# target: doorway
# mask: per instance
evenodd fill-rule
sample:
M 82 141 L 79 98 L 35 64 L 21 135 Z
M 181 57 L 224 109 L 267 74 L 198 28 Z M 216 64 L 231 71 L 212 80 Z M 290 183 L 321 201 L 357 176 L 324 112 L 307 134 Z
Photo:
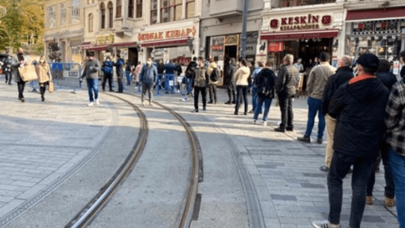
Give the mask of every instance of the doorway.
M 138 62 L 138 52 L 137 48 L 129 48 L 128 51 L 128 58 L 129 62 L 132 66 L 136 66 Z
M 235 58 L 237 61 L 237 46 L 235 45 L 233 46 L 225 46 L 225 58 Z

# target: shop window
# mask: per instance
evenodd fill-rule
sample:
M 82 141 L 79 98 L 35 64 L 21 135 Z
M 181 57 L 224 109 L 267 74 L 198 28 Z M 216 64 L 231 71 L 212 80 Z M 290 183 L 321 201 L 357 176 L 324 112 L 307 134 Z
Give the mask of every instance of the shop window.
M 161 0 L 161 6 L 160 10 L 161 14 L 161 22 L 167 22 L 180 20 L 182 16 L 182 0 Z
M 134 0 L 129 0 L 128 5 L 128 16 L 129 18 L 133 18 L 134 16 Z
M 80 0 L 72 0 L 72 13 L 71 22 L 74 23 L 79 23 L 80 21 Z
M 195 0 L 187 0 L 186 7 L 186 19 L 195 17 Z
M 93 32 L 93 22 L 94 18 L 93 14 L 89 14 L 88 19 L 88 32 Z
M 136 0 L 136 18 L 141 18 L 142 16 L 142 0 Z
M 121 18 L 122 16 L 122 2 L 121 0 L 117 0 L 116 3 L 116 18 Z
M 54 28 L 56 25 L 56 6 L 49 6 L 47 12 L 48 10 L 48 28 Z
M 105 9 L 105 4 L 103 3 L 102 2 L 100 6 L 101 18 L 101 29 L 104 29 L 105 27 L 105 23 L 106 17 L 105 12 L 106 14 Z
M 60 25 L 62 26 L 66 25 L 66 7 L 64 3 L 63 2 L 60 6 Z
M 158 1 L 156 0 L 151 0 L 151 24 L 156 24 L 157 22 L 158 17 L 157 16 L 158 11 L 156 10 L 158 10 L 158 6 L 157 5 Z
M 109 28 L 113 28 L 113 3 L 111 2 L 109 2 L 108 5 L 109 21 L 108 26 Z

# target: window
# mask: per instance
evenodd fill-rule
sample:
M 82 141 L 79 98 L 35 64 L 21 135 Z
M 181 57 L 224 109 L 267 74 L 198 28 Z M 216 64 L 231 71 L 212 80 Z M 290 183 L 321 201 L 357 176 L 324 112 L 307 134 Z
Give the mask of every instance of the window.
M 64 3 L 63 2 L 60 6 L 60 25 L 63 26 L 66 24 L 66 7 Z
M 88 24 L 89 28 L 88 26 L 88 32 L 93 32 L 93 18 L 94 20 L 93 14 L 89 14 L 88 19 Z
M 180 20 L 182 16 L 182 0 L 161 0 L 161 22 L 168 22 L 173 21 Z
M 121 0 L 117 0 L 116 3 L 116 18 L 121 18 L 122 16 L 121 11 L 122 13 L 122 2 Z
M 87 0 L 88 4 L 94 4 L 95 2 L 95 0 L 88 0 L 88 2 Z
M 134 16 L 134 0 L 129 0 L 128 5 L 128 16 L 129 18 L 133 18 Z
M 102 2 L 100 6 L 101 18 L 101 29 L 104 29 L 105 27 L 105 23 L 106 17 L 105 12 L 106 14 L 105 9 L 105 4 L 103 3 Z
M 80 21 L 80 0 L 72 0 L 72 12 L 71 23 L 79 23 Z
M 191 18 L 195 17 L 195 0 L 185 0 L 187 1 L 186 6 L 186 18 Z
M 136 0 L 136 18 L 141 18 L 142 16 L 142 0 Z
M 50 28 L 54 28 L 56 25 L 56 6 L 51 6 L 49 7 L 48 8 L 48 27 Z
M 110 3 L 109 1 L 108 6 L 109 20 L 108 27 L 111 28 L 113 27 L 113 5 L 111 1 Z
M 158 11 L 157 0 L 150 0 L 152 1 L 151 4 L 151 24 L 156 24 L 157 22 L 157 18 L 158 20 L 157 15 Z

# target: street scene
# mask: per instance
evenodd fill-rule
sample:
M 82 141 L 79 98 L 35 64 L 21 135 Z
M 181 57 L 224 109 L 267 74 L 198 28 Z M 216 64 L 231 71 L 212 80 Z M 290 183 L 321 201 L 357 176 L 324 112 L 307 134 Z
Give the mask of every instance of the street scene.
M 382 2 L 349 0 L 235 0 L 215 1 L 193 0 L 87 0 L 0 0 L 0 158 L 0 227 L 14 228 L 95 227 L 105 228 L 146 227 L 210 228 L 214 227 L 259 228 L 405 228 L 405 3 L 400 0 Z

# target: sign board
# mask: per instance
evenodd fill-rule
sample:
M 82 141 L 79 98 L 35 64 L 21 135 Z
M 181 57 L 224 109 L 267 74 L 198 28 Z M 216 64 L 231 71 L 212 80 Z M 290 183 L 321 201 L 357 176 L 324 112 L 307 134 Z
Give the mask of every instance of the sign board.
M 319 15 L 319 14 L 312 15 L 314 14 L 308 14 L 306 15 L 296 15 L 288 17 L 270 18 L 270 31 L 277 31 L 306 30 L 321 29 L 332 28 L 332 23 L 333 19 L 330 14 Z
M 268 47 L 268 52 L 279 52 L 284 51 L 284 42 L 280 41 L 282 42 L 269 42 Z
M 195 37 L 196 33 L 197 32 L 196 27 L 190 27 L 188 28 L 178 29 L 162 31 L 145 33 L 139 33 L 137 37 L 139 42 L 146 41 L 151 41 L 160 40 L 171 39 L 187 37 Z
M 114 35 L 112 34 L 108 35 L 106 35 L 98 36 L 96 38 L 96 45 L 98 45 L 113 44 L 114 42 Z

